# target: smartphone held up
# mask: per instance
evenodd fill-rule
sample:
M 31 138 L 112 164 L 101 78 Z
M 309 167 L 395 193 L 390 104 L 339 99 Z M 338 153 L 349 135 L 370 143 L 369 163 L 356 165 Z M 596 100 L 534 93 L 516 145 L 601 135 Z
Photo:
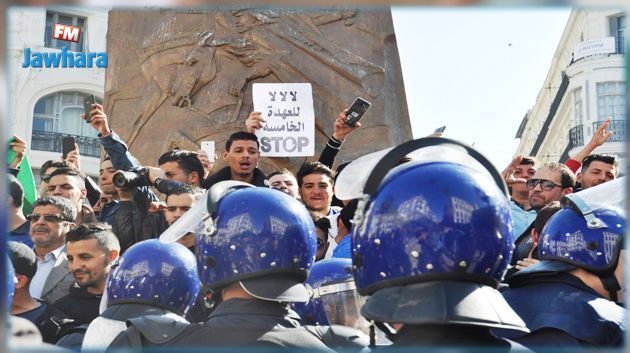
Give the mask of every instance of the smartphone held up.
M 85 119 L 86 123 L 90 123 L 91 121 L 91 117 L 90 112 L 94 109 L 93 104 L 97 103 L 96 102 L 96 97 L 92 94 L 85 96 L 83 101 L 84 107 Z
M 357 97 L 346 113 L 346 119 L 345 124 L 350 127 L 354 127 L 357 122 L 362 119 L 363 116 L 371 106 L 371 103 L 360 97 Z

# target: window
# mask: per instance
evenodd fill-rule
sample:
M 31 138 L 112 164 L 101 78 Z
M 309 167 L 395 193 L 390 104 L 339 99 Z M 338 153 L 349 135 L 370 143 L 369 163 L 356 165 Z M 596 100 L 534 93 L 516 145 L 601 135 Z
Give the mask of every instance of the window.
M 616 53 L 624 54 L 626 50 L 626 31 L 627 27 L 626 16 L 624 15 L 610 18 L 610 34 L 615 37 L 616 47 Z
M 582 125 L 583 120 L 583 116 L 582 93 L 582 88 L 580 87 L 573 91 L 573 110 L 575 125 L 573 126 L 577 126 Z
M 612 116 L 613 120 L 626 120 L 626 110 L 625 87 L 624 82 L 604 82 L 600 83 L 597 83 L 597 111 L 598 115 L 597 117 L 598 121 L 604 121 L 608 116 Z
M 45 46 L 51 48 L 56 48 L 60 49 L 65 46 L 70 51 L 82 52 L 86 51 L 84 46 L 86 29 L 85 25 L 87 24 L 86 18 L 72 15 L 48 11 L 46 15 L 45 40 Z M 79 38 L 79 42 L 77 43 L 69 41 L 59 40 L 52 38 L 54 24 L 63 24 L 81 27 Z
M 620 53 L 625 53 L 626 39 L 626 26 L 627 28 L 626 16 L 619 16 L 621 17 L 617 17 L 617 33 L 616 37 L 617 43 L 617 52 Z
M 42 98 L 36 103 L 33 114 L 33 129 L 31 145 L 33 150 L 39 150 L 57 152 L 61 152 L 61 140 L 64 135 L 72 135 L 79 146 L 81 155 L 97 157 L 100 156 L 100 143 L 97 137 L 97 132 L 88 124 L 81 119 L 80 114 L 84 113 L 83 104 L 83 100 L 86 94 L 79 92 L 66 91 L 55 93 Z

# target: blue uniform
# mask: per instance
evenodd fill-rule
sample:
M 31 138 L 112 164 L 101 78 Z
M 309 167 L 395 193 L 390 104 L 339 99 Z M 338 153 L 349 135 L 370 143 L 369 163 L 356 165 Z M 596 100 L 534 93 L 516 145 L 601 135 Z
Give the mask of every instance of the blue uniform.
M 571 343 L 575 345 L 618 346 L 622 345 L 625 327 L 624 320 L 626 313 L 625 309 L 611 301 L 600 296 L 577 278 L 566 273 L 561 273 L 537 278 L 530 278 L 502 294 L 510 305 L 525 322 L 532 333 L 515 337 L 513 332 L 501 332 L 502 335 L 530 347 L 537 346 L 566 346 Z

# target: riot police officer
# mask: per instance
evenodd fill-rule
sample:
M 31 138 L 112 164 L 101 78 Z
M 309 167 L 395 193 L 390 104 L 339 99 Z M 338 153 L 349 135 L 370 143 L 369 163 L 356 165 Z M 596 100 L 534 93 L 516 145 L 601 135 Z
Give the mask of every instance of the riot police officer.
M 540 262 L 518 272 L 509 279 L 510 289 L 503 294 L 506 300 L 523 319 L 531 330 L 531 334 L 502 333 L 531 348 L 538 347 L 622 346 L 624 333 L 626 310 L 615 302 L 622 300 L 623 277 L 622 266 L 622 245 L 626 221 L 622 209 L 612 206 L 593 207 L 582 196 L 586 191 L 569 195 L 562 200 L 563 208 L 551 217 L 543 229 L 539 242 L 539 252 Z
M 143 346 L 194 346 L 198 347 L 236 346 L 240 347 L 255 346 L 302 348 L 330 351 L 322 341 L 300 326 L 299 317 L 288 305 L 292 302 L 307 302 L 310 296 L 303 283 L 315 258 L 316 244 L 314 225 L 306 209 L 293 198 L 277 190 L 265 188 L 256 188 L 244 183 L 232 181 L 225 181 L 212 186 L 207 195 L 206 214 L 202 214 L 203 223 L 196 226 L 196 241 L 197 263 L 202 283 L 211 291 L 218 304 L 205 323 L 191 325 L 174 337 L 170 337 L 167 341 L 150 337 L 150 332 L 155 326 L 154 321 L 133 322 L 131 327 L 116 340 L 113 345 L 126 346 L 132 345 L 133 338 L 139 336 Z M 197 214 L 198 203 L 188 213 Z
M 294 303 L 294 307 L 302 319 L 302 323 L 306 329 L 318 335 L 330 348 L 348 351 L 361 351 L 370 345 L 370 334 L 371 324 L 360 315 L 360 310 L 366 299 L 358 294 L 352 273 L 352 260 L 345 258 L 331 258 L 314 263 L 306 283 L 312 294 L 309 303 Z M 381 345 L 390 343 L 381 334 Z
M 194 303 L 201 286 L 198 275 L 195 257 L 185 246 L 177 243 L 164 243 L 154 238 L 137 243 L 130 247 L 114 265 L 107 282 L 106 297 L 107 308 L 86 328 L 79 329 L 63 338 L 58 344 L 68 347 L 79 345 L 82 350 L 105 350 L 116 337 L 126 329 L 126 320 L 132 322 L 146 316 L 152 317 L 161 324 L 153 328 L 151 334 L 162 339 L 173 336 L 189 324 L 184 317 Z
M 358 292 L 369 297 L 361 312 L 363 316 L 384 326 L 391 324 L 390 336 L 394 347 L 407 346 L 433 347 L 437 346 L 492 347 L 500 351 L 523 346 L 492 335 L 491 328 L 496 327 L 527 331 L 524 323 L 510 307 L 496 289 L 507 267 L 513 247 L 513 238 L 506 188 L 498 171 L 482 156 L 471 148 L 452 140 L 437 138 L 426 138 L 405 143 L 388 152 L 375 165 L 370 176 L 360 180 L 366 180 L 355 218 L 352 236 L 354 275 Z M 395 167 L 402 158 L 408 154 L 413 161 Z M 420 147 L 419 156 L 409 155 Z

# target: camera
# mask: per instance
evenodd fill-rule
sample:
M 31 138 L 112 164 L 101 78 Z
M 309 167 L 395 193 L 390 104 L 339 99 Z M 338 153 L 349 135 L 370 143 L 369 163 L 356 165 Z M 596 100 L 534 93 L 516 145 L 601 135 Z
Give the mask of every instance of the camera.
M 112 182 L 116 187 L 121 188 L 130 188 L 135 187 L 150 186 L 149 175 L 149 170 L 146 168 L 142 168 L 132 171 L 120 171 L 120 170 L 113 174 L 112 178 Z

